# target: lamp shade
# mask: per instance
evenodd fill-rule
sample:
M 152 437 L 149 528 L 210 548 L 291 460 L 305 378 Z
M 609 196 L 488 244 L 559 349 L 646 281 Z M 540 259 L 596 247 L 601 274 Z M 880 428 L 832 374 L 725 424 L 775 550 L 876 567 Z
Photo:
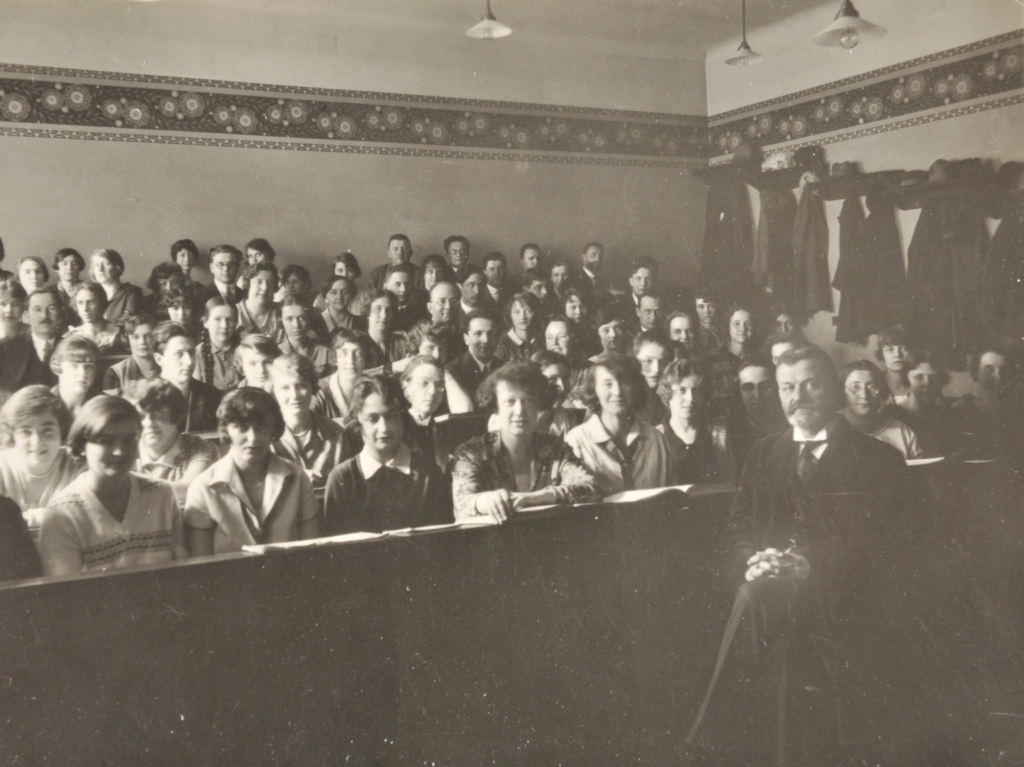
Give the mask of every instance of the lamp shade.
M 741 43 L 736 53 L 725 61 L 726 65 L 741 66 L 748 66 L 760 63 L 764 61 L 764 57 L 752 50 L 745 39 Z
M 841 47 L 847 49 L 851 49 L 862 42 L 869 42 L 880 38 L 887 33 L 885 29 L 861 18 L 850 0 L 845 0 L 835 20 L 823 30 L 810 38 L 811 42 L 817 45 L 828 47 Z
M 482 39 L 494 39 L 508 36 L 512 33 L 512 29 L 491 17 L 484 19 L 466 31 L 466 35 L 473 38 Z

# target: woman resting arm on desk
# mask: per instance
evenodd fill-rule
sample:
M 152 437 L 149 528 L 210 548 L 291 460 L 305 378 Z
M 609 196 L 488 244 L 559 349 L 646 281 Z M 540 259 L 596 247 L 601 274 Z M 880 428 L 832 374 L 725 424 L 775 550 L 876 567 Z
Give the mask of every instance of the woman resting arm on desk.
M 593 477 L 560 438 L 536 431 L 539 412 L 550 407 L 556 394 L 536 363 L 524 360 L 507 364 L 490 375 L 480 387 L 478 397 L 482 407 L 497 411 L 499 428 L 463 444 L 454 453 L 452 468 L 452 484 L 456 521 L 487 517 L 498 523 L 506 522 L 514 512 L 534 506 L 579 503 L 597 500 L 597 487 Z

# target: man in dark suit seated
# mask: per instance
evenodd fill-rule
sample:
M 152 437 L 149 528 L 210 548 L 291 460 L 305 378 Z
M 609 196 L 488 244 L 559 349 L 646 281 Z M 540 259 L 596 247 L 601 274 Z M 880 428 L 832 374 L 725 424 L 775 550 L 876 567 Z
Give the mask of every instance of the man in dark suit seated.
M 432 324 L 441 324 L 450 328 L 453 345 L 449 349 L 449 358 L 456 358 L 466 351 L 459 328 L 461 316 L 460 300 L 461 292 L 458 286 L 451 282 L 442 281 L 434 285 L 430 292 L 430 298 L 427 306 Z
M 197 302 L 202 308 L 210 298 L 221 296 L 229 304 L 233 306 L 242 301 L 245 297 L 243 290 L 236 284 L 241 266 L 243 256 L 240 250 L 230 245 L 219 245 L 210 249 L 208 256 L 210 271 L 214 278 L 214 282 L 197 290 L 196 294 Z
M 650 257 L 644 257 L 633 261 L 630 272 L 630 291 L 620 297 L 616 303 L 616 312 L 618 316 L 627 321 L 632 327 L 639 324 L 638 320 L 641 298 L 653 292 L 655 283 L 658 277 L 658 266 Z
M 592 291 L 609 289 L 609 283 L 603 269 L 603 244 L 596 242 L 588 242 L 584 247 L 581 256 L 581 280 L 587 283 Z
M 37 384 L 51 387 L 57 384 L 58 377 L 50 368 L 50 358 L 63 329 L 63 303 L 56 287 L 47 287 L 34 292 L 27 298 L 27 310 L 30 331 L 7 339 L 0 343 L 0 404 L 22 387 Z
M 387 253 L 388 263 L 377 266 L 370 272 L 370 288 L 375 289 L 384 289 L 385 282 L 389 267 L 393 265 L 408 264 L 411 270 L 410 284 L 415 285 L 418 272 L 417 267 L 411 263 L 413 252 L 410 238 L 403 234 L 392 234 L 388 241 Z
M 467 394 L 473 397 L 478 387 L 488 375 L 501 365 L 501 361 L 493 356 L 498 343 L 499 324 L 495 316 L 487 310 L 474 310 L 462 318 L 460 327 L 467 350 L 464 354 L 448 363 L 446 369 Z
M 151 339 L 154 360 L 160 368 L 160 377 L 175 385 L 183 394 L 188 404 L 187 416 L 182 431 L 189 432 L 217 430 L 217 410 L 223 393 L 214 386 L 193 378 L 196 358 L 194 341 L 184 326 L 178 323 L 166 321 L 159 324 L 153 331 Z
M 793 763 L 839 764 L 853 755 L 866 758 L 878 752 L 894 702 L 894 639 L 882 605 L 890 591 L 885 577 L 892 571 L 897 532 L 905 510 L 906 467 L 899 451 L 854 429 L 836 412 L 843 400 L 833 361 L 817 346 L 785 352 L 776 371 L 782 407 L 791 428 L 757 441 L 749 452 L 724 536 L 726 573 L 741 586 L 736 604 L 752 602 L 761 608 L 755 631 L 764 650 L 761 671 L 769 680 L 763 713 L 776 709 L 766 729 L 781 738 L 774 751 Z
M 446 238 L 444 242 L 444 248 L 446 256 L 459 284 L 463 281 L 466 275 L 466 269 L 470 264 L 470 251 L 471 245 L 469 241 L 466 237 L 459 235 L 453 235 Z
M 413 266 L 409 264 L 393 264 L 388 266 L 385 281 L 384 288 L 396 298 L 395 315 L 392 330 L 396 332 L 406 332 L 421 320 L 427 319 L 431 316 L 416 294 L 413 282 Z

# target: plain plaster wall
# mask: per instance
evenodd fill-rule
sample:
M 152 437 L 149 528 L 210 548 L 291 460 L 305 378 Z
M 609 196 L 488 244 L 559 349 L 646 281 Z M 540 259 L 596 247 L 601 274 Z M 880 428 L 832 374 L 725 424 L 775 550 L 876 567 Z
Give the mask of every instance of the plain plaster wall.
M 131 282 L 142 284 L 154 263 L 167 258 L 170 242 L 183 237 L 193 238 L 202 250 L 224 242 L 240 247 L 251 237 L 264 236 L 278 249 L 278 262 L 305 264 L 318 281 L 331 271 L 331 255 L 352 249 L 366 270 L 383 261 L 389 234 L 402 231 L 412 238 L 417 263 L 427 254 L 441 252 L 444 236 L 464 233 L 473 243 L 474 261 L 490 250 L 501 250 L 511 259 L 510 271 L 517 271 L 519 246 L 533 240 L 554 256 L 577 256 L 588 239 L 603 241 L 616 284 L 625 288 L 624 267 L 630 257 L 648 255 L 683 268 L 673 274 L 690 281 L 697 261 L 703 225 L 705 186 L 685 170 L 259 150 L 3 137 L 0 141 L 0 164 L 7 182 L 0 186 L 0 227 L 10 265 L 23 255 L 43 255 L 48 261 L 59 247 L 74 247 L 86 254 L 99 247 L 112 247 L 125 257 Z

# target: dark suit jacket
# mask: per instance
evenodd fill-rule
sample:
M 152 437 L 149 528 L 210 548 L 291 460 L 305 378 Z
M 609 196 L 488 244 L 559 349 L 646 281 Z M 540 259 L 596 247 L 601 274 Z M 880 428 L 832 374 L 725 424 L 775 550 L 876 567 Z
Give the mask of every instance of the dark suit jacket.
M 58 378 L 50 369 L 48 360 L 40 360 L 36 353 L 31 333 L 24 333 L 0 342 L 0 404 L 22 387 L 39 383 L 49 388 L 57 384 Z
M 223 395 L 221 391 L 212 385 L 193 378 L 189 385 L 188 414 L 184 431 L 189 432 L 216 430 L 218 425 L 216 413 Z
M 211 298 L 222 295 L 214 282 L 209 285 L 203 286 L 197 286 L 196 297 L 196 303 L 200 308 L 204 308 L 207 301 Z M 231 285 L 226 298 L 228 302 L 234 305 L 244 300 L 245 295 L 241 288 L 236 285 Z
M 383 289 L 387 270 L 391 264 L 389 263 L 377 266 L 370 272 L 370 284 L 373 289 Z M 417 266 L 410 263 L 412 270 L 410 277 L 410 284 L 415 287 L 419 273 Z
M 485 378 L 502 364 L 501 360 L 494 358 L 488 365 L 486 371 L 481 371 L 477 363 L 468 351 L 445 365 L 445 369 L 450 372 L 463 389 L 472 397 Z

